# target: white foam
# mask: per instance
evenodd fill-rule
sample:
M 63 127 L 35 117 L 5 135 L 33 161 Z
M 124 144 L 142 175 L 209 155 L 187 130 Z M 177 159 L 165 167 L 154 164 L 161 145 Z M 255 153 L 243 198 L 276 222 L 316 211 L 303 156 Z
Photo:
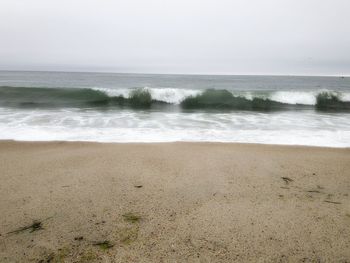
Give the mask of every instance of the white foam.
M 315 105 L 316 103 L 316 99 L 317 93 L 313 92 L 291 91 L 293 92 L 287 91 L 276 91 L 278 92 L 273 92 L 270 97 L 271 100 L 283 103 L 292 104 Z
M 340 97 L 341 97 L 341 100 L 346 101 L 350 101 L 350 92 L 343 92 Z
M 330 114 L 313 112 L 289 112 L 267 113 L 246 112 L 212 113 L 153 112 L 143 111 L 121 110 L 102 111 L 69 109 L 63 110 L 17 110 L 0 108 L 0 139 L 7 139 L 37 141 L 51 141 L 55 140 L 76 141 L 121 142 L 158 142 L 181 141 L 199 141 L 230 142 L 305 145 L 340 147 L 350 147 L 350 129 L 349 114 L 336 113 Z
M 95 87 L 91 89 L 99 91 L 106 93 L 109 96 L 122 96 L 126 98 L 129 96 L 130 92 L 133 89 L 123 88 L 125 89 L 120 88 L 116 89 L 108 88 L 103 88 Z
M 174 104 L 180 104 L 182 100 L 184 100 L 186 97 L 193 96 L 200 94 L 203 91 L 199 90 L 184 89 L 168 88 L 156 88 L 144 87 L 143 90 L 145 90 L 149 91 L 153 100 L 156 100 Z M 105 93 L 109 96 L 122 96 L 126 98 L 130 97 L 131 92 L 137 88 L 129 89 L 126 88 L 124 89 L 117 88 L 119 89 L 105 88 L 98 88 L 96 87 L 92 89 L 96 90 L 101 91 Z
M 292 104 L 315 105 L 317 95 L 321 92 L 327 92 L 339 96 L 340 99 L 344 101 L 350 101 L 350 92 L 337 92 L 326 90 L 317 91 L 278 91 L 269 93 L 257 92 L 258 93 L 247 91 L 249 92 L 242 92 L 232 91 L 233 96 L 242 96 L 251 101 L 254 98 L 258 98 L 269 99 L 274 101 L 288 104 Z M 155 88 L 145 87 L 141 89 L 149 91 L 152 97 L 152 99 L 169 103 L 176 104 L 180 104 L 182 100 L 190 96 L 194 96 L 198 95 L 203 92 L 203 90 L 193 89 L 164 88 Z M 98 87 L 92 89 L 104 92 L 110 96 L 123 96 L 124 98 L 128 98 L 133 90 L 137 88 L 129 89 L 131 88 L 120 88 L 116 89 L 110 88 L 96 88 Z
M 178 104 L 187 97 L 191 96 L 195 96 L 201 93 L 203 91 L 199 90 L 184 89 L 166 88 L 149 88 L 145 88 L 150 91 L 151 95 L 154 100 L 163 101 L 167 102 L 168 103 Z

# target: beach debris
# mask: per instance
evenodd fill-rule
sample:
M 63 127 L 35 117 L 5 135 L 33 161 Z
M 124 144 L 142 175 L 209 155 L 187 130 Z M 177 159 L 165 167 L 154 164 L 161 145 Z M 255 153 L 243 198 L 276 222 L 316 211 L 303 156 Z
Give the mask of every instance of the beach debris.
M 336 204 L 341 204 L 341 202 L 330 201 L 328 200 L 324 200 L 324 202 Z
M 55 256 L 54 253 L 52 253 L 48 255 L 47 258 L 39 260 L 38 263 L 49 263 L 53 261 Z
M 42 230 L 43 228 L 42 223 L 47 220 L 53 218 L 53 215 L 42 220 L 33 220 L 33 223 L 31 225 L 25 226 L 13 231 L 8 232 L 7 234 L 17 234 L 24 231 L 29 230 L 30 230 L 29 232 L 31 233 L 35 231 Z
M 42 222 L 40 221 L 34 220 L 32 224 L 27 226 L 22 227 L 13 231 L 8 232 L 7 234 L 17 234 L 24 231 L 29 230 L 30 230 L 29 232 L 31 233 L 35 231 L 37 231 L 43 229 L 42 224 Z
M 114 243 L 113 245 L 110 241 L 106 240 L 103 240 L 105 241 L 99 241 L 93 242 L 93 244 L 91 245 L 97 246 L 101 247 L 100 248 L 105 250 L 110 248 L 114 247 Z
M 313 193 L 322 193 L 318 190 L 309 190 L 306 192 Z
M 144 186 L 142 185 L 134 185 L 135 188 L 142 188 Z
M 127 221 L 133 223 L 139 222 L 141 220 L 141 216 L 137 214 L 130 212 L 122 215 L 125 221 Z
M 75 237 L 74 240 L 79 241 L 83 240 L 85 238 L 82 236 L 77 236 L 79 237 Z
M 286 184 L 290 184 L 289 183 L 294 181 L 294 180 L 288 177 L 281 177 L 284 181 Z

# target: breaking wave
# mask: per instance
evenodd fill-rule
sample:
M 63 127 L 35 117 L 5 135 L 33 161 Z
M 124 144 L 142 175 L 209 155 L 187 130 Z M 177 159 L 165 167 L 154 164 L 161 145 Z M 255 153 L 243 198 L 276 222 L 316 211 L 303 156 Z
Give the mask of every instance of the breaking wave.
M 2 86 L 0 89 L 0 107 L 37 108 L 45 108 L 56 107 L 60 108 L 69 107 L 77 108 L 92 107 L 124 107 L 141 108 L 164 107 L 179 107 L 183 109 L 249 110 L 256 111 L 282 110 L 313 109 L 323 111 L 350 111 L 350 93 L 345 92 L 321 91 L 269 91 L 251 92 L 209 89 L 205 90 L 193 89 L 159 88 L 112 89 L 100 88 L 66 88 L 16 87 Z

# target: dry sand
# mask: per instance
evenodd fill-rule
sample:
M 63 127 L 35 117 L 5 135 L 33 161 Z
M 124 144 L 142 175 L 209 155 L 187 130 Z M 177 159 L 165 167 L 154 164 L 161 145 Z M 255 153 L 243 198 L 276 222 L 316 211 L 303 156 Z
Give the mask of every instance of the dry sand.
M 74 143 L 65 142 L 31 143 L 2 141 L 0 148 L 0 262 L 236 262 L 350 262 L 350 149 L 207 143 L 122 144 Z M 29 229 L 7 234 L 7 233 L 32 224 L 33 220 L 41 220 L 42 229 Z M 95 245 L 104 241 L 109 241 L 105 244 Z

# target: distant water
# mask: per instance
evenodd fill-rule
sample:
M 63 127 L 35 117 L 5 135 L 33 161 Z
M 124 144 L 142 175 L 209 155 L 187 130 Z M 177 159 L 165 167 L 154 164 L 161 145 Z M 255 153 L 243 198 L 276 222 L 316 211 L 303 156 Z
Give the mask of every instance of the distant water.
M 236 142 L 305 145 L 340 147 L 350 147 L 350 78 L 332 77 L 251 76 L 216 76 L 89 73 L 37 72 L 18 72 L 0 71 L 0 139 L 31 140 L 54 140 L 116 142 L 144 142 L 199 141 Z

